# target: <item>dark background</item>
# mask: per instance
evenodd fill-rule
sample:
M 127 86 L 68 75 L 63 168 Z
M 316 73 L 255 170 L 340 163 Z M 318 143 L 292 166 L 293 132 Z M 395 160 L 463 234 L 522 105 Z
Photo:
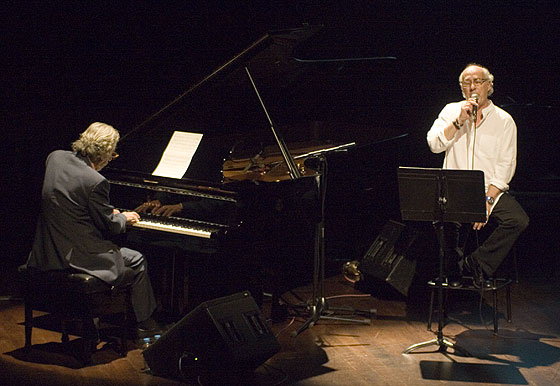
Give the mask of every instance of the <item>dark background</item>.
M 395 66 L 389 73 L 369 71 L 359 80 L 365 84 L 382 84 L 383 92 L 399 105 L 399 114 L 384 115 L 381 124 L 373 112 L 366 117 L 385 127 L 407 128 L 414 151 L 409 157 L 414 166 L 441 166 L 441 156 L 431 154 L 424 140 L 426 132 L 444 104 L 461 98 L 456 77 L 467 63 L 476 62 L 487 66 L 496 77 L 494 101 L 515 116 L 519 132 L 519 162 L 513 185 L 533 221 L 526 237 L 525 259 L 529 267 L 555 264 L 558 241 L 553 235 L 557 230 L 559 159 L 558 153 L 559 83 L 560 12 L 554 2 L 534 1 L 470 2 L 466 5 L 445 1 L 388 2 L 380 1 L 233 1 L 142 2 L 136 1 L 104 2 L 8 1 L 2 7 L 2 110 L 4 134 L 2 144 L 2 244 L 0 293 L 13 292 L 14 269 L 24 261 L 31 244 L 38 210 L 44 159 L 54 149 L 69 148 L 71 142 L 93 121 L 108 122 L 124 134 L 267 31 L 298 27 L 305 24 L 324 25 L 326 29 L 323 39 L 310 49 L 310 55 L 333 57 L 396 56 Z

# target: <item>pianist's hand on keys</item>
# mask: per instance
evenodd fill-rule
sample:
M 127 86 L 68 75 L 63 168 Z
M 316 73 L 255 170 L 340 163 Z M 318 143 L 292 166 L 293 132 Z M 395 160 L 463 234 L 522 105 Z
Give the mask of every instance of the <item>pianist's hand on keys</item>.
M 129 224 L 133 224 L 138 223 L 138 222 L 140 218 L 139 214 L 134 211 L 133 212 L 129 211 L 122 212 L 126 218 L 126 223 Z M 118 210 L 119 209 L 113 209 L 113 213 L 116 214 L 117 214 L 122 213 Z

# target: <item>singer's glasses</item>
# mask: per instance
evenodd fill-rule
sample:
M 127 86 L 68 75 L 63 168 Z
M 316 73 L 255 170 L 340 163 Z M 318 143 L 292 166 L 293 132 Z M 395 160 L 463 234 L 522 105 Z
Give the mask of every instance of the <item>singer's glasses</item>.
M 469 87 L 469 86 L 473 85 L 476 87 L 478 87 L 485 83 L 489 79 L 474 79 L 470 80 L 464 80 L 460 82 L 460 85 L 465 88 Z

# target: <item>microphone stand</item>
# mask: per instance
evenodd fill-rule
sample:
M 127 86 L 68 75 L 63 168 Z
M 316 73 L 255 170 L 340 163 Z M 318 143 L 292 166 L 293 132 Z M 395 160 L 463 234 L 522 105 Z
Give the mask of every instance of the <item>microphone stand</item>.
M 328 316 L 323 314 L 329 310 L 326 300 L 324 287 L 325 269 L 325 242 L 324 235 L 325 231 L 324 220 L 326 188 L 326 166 L 325 149 L 316 155 L 320 162 L 317 175 L 315 176 L 315 180 L 317 188 L 318 198 L 320 201 L 320 221 L 316 224 L 315 237 L 314 260 L 313 287 L 313 299 L 310 307 L 311 315 L 309 319 L 292 334 L 294 337 L 307 328 L 312 326 L 320 319 L 325 319 L 358 323 L 365 324 L 371 324 L 371 319 L 358 319 Z M 254 90 L 265 113 L 271 129 L 281 151 L 284 160 L 288 168 L 291 179 L 296 179 L 301 178 L 301 174 L 295 163 L 294 159 L 280 135 L 275 130 L 274 125 L 248 68 L 244 67 Z M 332 150 L 340 150 L 355 145 L 352 143 L 329 149 Z M 338 308 L 337 310 L 356 311 L 351 309 Z
M 325 295 L 325 215 L 325 207 L 327 171 L 327 161 L 324 153 L 317 156 L 319 163 L 317 174 L 315 178 L 320 206 L 320 219 L 316 225 L 314 259 L 312 302 L 308 309 L 311 313 L 310 317 L 295 331 L 291 335 L 295 337 L 308 328 L 313 326 L 321 319 L 356 323 L 369 325 L 372 319 L 366 318 L 351 318 L 336 316 L 332 316 L 332 311 L 343 311 L 357 313 L 357 312 L 371 314 L 376 311 L 360 311 L 350 308 L 335 308 L 329 307 Z

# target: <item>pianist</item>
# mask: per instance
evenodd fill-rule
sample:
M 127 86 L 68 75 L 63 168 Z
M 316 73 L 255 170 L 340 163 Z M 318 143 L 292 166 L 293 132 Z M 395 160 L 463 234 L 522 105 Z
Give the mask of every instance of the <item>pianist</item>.
M 29 268 L 42 271 L 71 269 L 87 273 L 113 285 L 121 284 L 124 268 L 129 266 L 134 272 L 131 301 L 137 322 L 137 333 L 143 336 L 158 333 L 159 328 L 151 317 L 156 305 L 145 259 L 141 253 L 127 248 L 120 248 L 107 238 L 109 234 L 123 233 L 127 224 L 138 222 L 140 216 L 135 212 L 120 212 L 112 207 L 109 202 L 109 182 L 98 172 L 117 156 L 115 151 L 119 136 L 118 131 L 106 124 L 97 122 L 91 124 L 72 145 L 72 151 L 57 150 L 51 153 L 46 160 L 46 168 L 42 190 L 41 211 L 39 217 L 33 246 L 27 262 Z

